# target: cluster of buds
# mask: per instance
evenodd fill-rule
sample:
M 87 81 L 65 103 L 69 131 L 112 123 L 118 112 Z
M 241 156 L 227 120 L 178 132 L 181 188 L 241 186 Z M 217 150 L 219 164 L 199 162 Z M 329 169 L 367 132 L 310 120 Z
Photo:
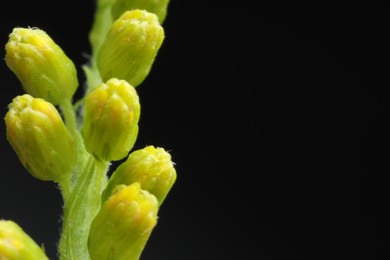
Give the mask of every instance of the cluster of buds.
M 112 21 L 98 50 L 94 50 L 97 55 L 93 62 L 96 66 L 97 84 L 87 87 L 81 117 L 72 109 L 76 124 L 71 122 L 72 118 L 67 118 L 65 107 L 72 103 L 78 84 L 75 66 L 61 48 L 42 30 L 35 28 L 15 28 L 10 35 L 6 48 L 6 64 L 19 80 L 26 94 L 15 97 L 12 101 L 5 117 L 7 139 L 28 172 L 33 176 L 41 180 L 61 183 L 71 183 L 69 192 L 78 185 L 79 174 L 87 174 L 85 164 L 79 164 L 86 156 L 100 162 L 109 163 L 127 158 L 113 173 L 99 195 L 101 205 L 90 225 L 87 245 L 91 259 L 138 259 L 157 221 L 158 210 L 176 180 L 176 172 L 170 154 L 162 148 L 150 146 L 132 152 L 138 133 L 138 123 L 140 116 L 140 103 L 136 89 L 144 80 L 149 73 L 164 39 L 164 31 L 161 25 L 166 16 L 169 0 L 151 0 L 147 1 L 135 0 L 99 0 L 99 5 L 109 9 Z M 0 259 L 48 259 L 43 252 L 15 223 L 8 221 L 0 221 Z

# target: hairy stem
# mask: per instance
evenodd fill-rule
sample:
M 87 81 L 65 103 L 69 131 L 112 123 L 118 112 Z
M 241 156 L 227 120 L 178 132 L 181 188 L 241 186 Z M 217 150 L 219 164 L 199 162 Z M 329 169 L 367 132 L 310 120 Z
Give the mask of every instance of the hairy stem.
M 84 146 L 83 139 L 79 130 L 79 128 L 76 113 L 70 100 L 61 104 L 60 103 L 60 107 L 65 119 L 65 123 L 73 137 L 73 139 L 76 144 L 78 156 L 77 162 L 72 178 L 72 188 L 74 187 L 75 183 L 80 176 L 80 174 L 85 167 L 89 155 Z
M 59 247 L 60 255 L 60 259 L 65 260 L 84 260 L 89 259 L 88 246 L 87 248 L 89 230 L 91 222 L 100 208 L 100 198 L 102 191 L 106 185 L 107 181 L 106 173 L 108 169 L 108 163 L 99 161 L 90 156 L 87 164 L 76 184 L 72 193 L 69 198 L 68 202 L 64 208 L 64 214 L 63 225 Z

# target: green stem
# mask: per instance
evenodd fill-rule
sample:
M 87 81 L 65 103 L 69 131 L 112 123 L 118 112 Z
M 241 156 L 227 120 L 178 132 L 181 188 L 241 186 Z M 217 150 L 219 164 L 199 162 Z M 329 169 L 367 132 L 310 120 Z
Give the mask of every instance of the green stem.
M 89 259 L 88 246 L 87 248 L 89 229 L 92 221 L 100 208 L 100 198 L 102 191 L 106 185 L 107 181 L 106 173 L 108 169 L 108 163 L 95 160 L 92 156 L 90 156 L 87 164 L 76 184 L 72 193 L 69 198 L 68 202 L 64 208 L 64 214 L 63 225 L 59 247 L 60 255 L 60 259 L 65 260 L 85 260 Z
M 64 211 L 61 236 L 59 246 L 60 260 L 86 260 L 90 259 L 87 245 L 90 226 L 101 205 L 101 194 L 107 184 L 107 174 L 109 162 L 98 161 L 86 151 L 79 127 L 76 111 L 84 102 L 84 98 L 73 107 L 71 100 L 67 101 L 60 105 L 66 124 L 77 146 L 78 160 L 72 178 L 59 184 L 64 198 Z M 86 95 L 95 87 L 101 83 L 101 79 L 96 62 L 97 53 L 112 23 L 110 7 L 112 0 L 99 0 L 93 26 L 90 35 L 90 39 L 92 47 L 92 54 L 89 65 L 83 67 L 87 78 L 87 84 Z M 83 122 L 80 118 L 79 122 Z
M 64 202 L 64 204 L 67 204 L 67 202 L 71 193 L 72 189 L 72 182 L 71 178 L 68 178 L 58 183 Z
M 90 59 L 90 64 L 83 67 L 87 77 L 87 93 L 93 90 L 97 85 L 101 83 L 101 79 L 96 63 L 98 52 L 105 39 L 108 32 L 111 27 L 113 20 L 111 13 L 111 7 L 114 1 L 115 0 L 98 0 L 95 12 L 94 20 L 92 26 L 89 36 L 92 52 Z
M 94 64 L 96 60 L 97 54 L 100 48 L 103 43 L 108 32 L 113 22 L 113 18 L 111 12 L 111 7 L 114 1 L 115 0 L 97 0 L 97 6 L 95 11 L 95 15 L 91 30 L 89 35 L 89 39 L 91 44 L 92 49 L 92 53 L 91 62 Z
M 67 126 L 76 144 L 78 156 L 77 164 L 74 172 L 72 181 L 74 187 L 74 184 L 80 176 L 81 171 L 85 167 L 88 157 L 88 153 L 84 146 L 83 139 L 80 133 L 77 119 L 75 109 L 74 111 L 73 107 L 71 100 L 67 100 L 67 101 L 59 105 L 64 116 L 66 126 Z

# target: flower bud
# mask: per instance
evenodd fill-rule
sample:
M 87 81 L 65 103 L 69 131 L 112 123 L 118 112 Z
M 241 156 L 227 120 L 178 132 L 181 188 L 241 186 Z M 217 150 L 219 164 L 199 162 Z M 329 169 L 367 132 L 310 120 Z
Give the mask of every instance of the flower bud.
M 139 99 L 135 89 L 124 80 L 114 79 L 109 80 L 106 84 L 103 83 L 96 87 L 92 92 L 87 95 L 85 107 L 84 123 L 82 131 L 85 146 L 88 152 L 92 154 L 97 158 L 106 161 L 119 160 L 125 157 L 134 145 L 138 132 L 138 123 L 140 115 L 140 108 Z
M 142 83 L 150 71 L 155 58 L 164 38 L 164 30 L 160 25 L 156 15 L 142 10 L 126 11 L 121 17 L 114 22 L 107 36 L 98 53 L 97 61 L 98 69 L 104 82 L 111 78 L 117 78 L 125 80 L 135 87 Z
M 48 259 L 41 248 L 34 242 L 32 238 L 27 235 L 17 224 L 12 221 L 4 220 L 0 220 L 0 259 L 3 260 L 44 260 Z
M 34 98 L 27 94 L 14 98 L 5 117 L 7 139 L 17 154 L 20 160 L 27 170 L 35 177 L 41 180 L 50 180 L 58 182 L 70 175 L 76 162 L 77 157 L 76 148 L 72 137 L 63 122 L 61 117 L 56 109 L 51 103 L 39 98 Z
M 64 53 L 60 47 L 43 31 L 38 29 L 15 28 L 9 37 L 9 41 L 6 45 L 6 53 L 5 60 L 7 65 L 16 75 L 21 82 L 23 87 L 26 92 L 35 97 L 42 98 L 56 105 L 72 98 L 78 85 L 78 81 L 74 64 Z
M 156 197 L 160 206 L 176 180 L 176 173 L 170 154 L 162 148 L 156 148 L 153 146 L 146 146 L 148 147 L 132 152 L 129 156 L 126 161 L 117 168 L 112 175 L 105 190 L 102 195 L 102 201 L 105 201 L 110 195 L 116 186 L 122 184 L 129 185 L 135 182 L 140 183 L 142 189 L 148 191 Z
M 112 14 L 115 20 L 119 17 L 126 11 L 137 9 L 145 10 L 152 13 L 156 14 L 158 16 L 160 24 L 162 24 L 167 14 L 167 10 L 169 2 L 169 0 L 130 0 L 132 1 L 126 0 L 116 0 L 113 6 L 112 7 Z
M 128 186 L 123 185 L 117 188 L 110 197 L 104 204 L 91 224 L 88 245 L 91 260 L 132 259 L 139 259 L 143 249 L 157 221 L 157 213 L 158 207 L 156 198 L 146 191 L 141 190 L 139 183 L 134 183 Z

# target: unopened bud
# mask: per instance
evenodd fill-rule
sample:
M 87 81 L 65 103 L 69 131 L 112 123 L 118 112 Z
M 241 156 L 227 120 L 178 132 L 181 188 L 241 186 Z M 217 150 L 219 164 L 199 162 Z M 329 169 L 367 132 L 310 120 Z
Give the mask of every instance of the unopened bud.
M 74 64 L 65 54 L 59 46 L 43 31 L 39 29 L 15 28 L 9 37 L 9 41 L 6 45 L 6 53 L 5 60 L 7 65 L 15 74 L 21 82 L 24 89 L 27 93 L 35 97 L 42 98 L 56 105 L 71 99 L 78 85 L 78 81 Z
M 5 117 L 7 139 L 17 154 L 20 160 L 27 170 L 35 177 L 42 180 L 51 180 L 57 182 L 70 175 L 76 162 L 77 157 L 76 148 L 72 137 L 70 134 L 57 110 L 51 103 L 39 98 L 34 98 L 27 94 L 14 98 Z
M 143 10 L 126 11 L 121 17 L 114 22 L 106 38 L 99 51 L 97 61 L 98 69 L 104 82 L 111 78 L 116 78 L 125 80 L 135 87 L 142 83 L 151 70 L 153 63 L 164 38 L 164 31 L 159 23 L 156 15 Z
M 12 221 L 6 220 L 0 220 L 0 260 L 47 260 L 48 258 L 44 253 L 40 247 L 34 242 L 32 238 L 25 233 L 17 224 Z
M 124 259 L 138 260 L 147 241 L 151 233 L 157 222 L 158 203 L 155 197 L 146 191 L 141 190 L 139 183 L 134 183 L 126 187 L 125 185 L 118 187 L 110 197 L 104 204 L 91 224 L 88 245 L 91 260 L 101 260 Z
M 160 24 L 162 24 L 167 14 L 167 10 L 169 2 L 169 0 L 116 0 L 112 8 L 112 14 L 115 20 L 119 17 L 126 11 L 137 9 L 145 10 L 152 13 L 156 14 L 158 16 Z
M 142 189 L 146 190 L 152 194 L 158 199 L 159 205 L 162 203 L 175 182 L 177 176 L 170 154 L 162 148 L 156 148 L 153 146 L 146 146 L 148 147 L 132 152 L 129 156 L 126 161 L 119 166 L 114 172 L 110 178 L 107 187 L 103 193 L 102 197 L 102 201 L 105 201 L 110 195 L 115 188 L 117 186 L 122 184 L 129 185 L 135 182 L 140 183 Z
M 89 93 L 86 99 L 84 121 L 82 132 L 85 146 L 88 152 L 92 154 L 97 158 L 106 161 L 119 160 L 125 157 L 134 145 L 138 132 L 138 123 L 140 115 L 140 107 L 139 98 L 135 90 L 130 84 L 123 80 L 111 79 L 106 84 L 102 83 Z

